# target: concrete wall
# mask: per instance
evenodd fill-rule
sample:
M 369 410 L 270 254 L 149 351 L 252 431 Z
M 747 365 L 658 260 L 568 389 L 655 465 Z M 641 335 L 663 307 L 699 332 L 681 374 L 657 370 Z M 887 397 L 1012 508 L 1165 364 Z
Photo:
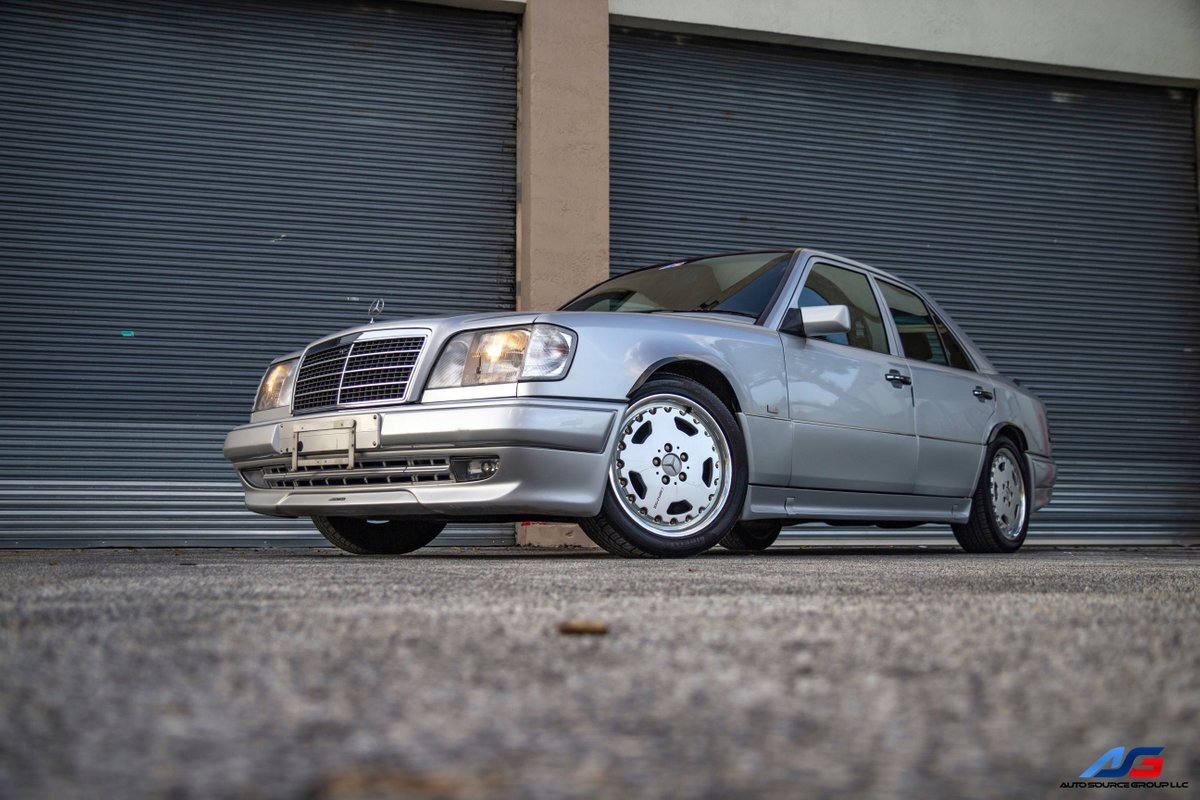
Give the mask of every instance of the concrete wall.
M 519 309 L 553 309 L 609 275 L 608 0 L 531 0 L 525 10 L 519 50 L 518 171 L 517 300 Z
M 769 41 L 1043 71 L 1083 74 L 1161 84 L 1200 85 L 1200 0 L 608 0 L 614 24 Z M 427 0 L 443 4 L 517 13 L 536 0 Z M 570 5 L 577 0 L 549 0 Z
M 1042 71 L 1077 73 L 1159 83 L 1200 84 L 1200 0 L 736 0 L 609 0 L 610 12 L 616 24 L 899 55 L 916 55 L 937 60 L 989 64 Z

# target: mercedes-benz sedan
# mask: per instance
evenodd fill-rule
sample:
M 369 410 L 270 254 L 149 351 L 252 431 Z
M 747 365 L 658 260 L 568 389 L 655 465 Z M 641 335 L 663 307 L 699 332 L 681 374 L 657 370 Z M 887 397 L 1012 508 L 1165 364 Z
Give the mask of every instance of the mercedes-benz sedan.
M 627 273 L 593 287 L 557 311 L 496 313 L 389 321 L 339 332 L 273 362 L 263 377 L 249 423 L 229 433 L 223 452 L 236 465 L 250 510 L 274 516 L 308 516 L 333 544 L 354 553 L 404 553 L 430 543 L 449 521 L 574 520 L 603 549 L 625 556 L 689 556 L 719 545 L 738 551 L 762 550 L 776 540 L 782 526 L 806 522 L 904 527 L 928 523 L 949 524 L 966 551 L 1014 552 L 1026 538 L 1031 513 L 1049 502 L 1056 474 L 1044 406 L 1033 394 L 998 373 L 968 337 L 928 295 L 897 277 L 853 261 L 808 249 L 727 254 L 673 262 Z

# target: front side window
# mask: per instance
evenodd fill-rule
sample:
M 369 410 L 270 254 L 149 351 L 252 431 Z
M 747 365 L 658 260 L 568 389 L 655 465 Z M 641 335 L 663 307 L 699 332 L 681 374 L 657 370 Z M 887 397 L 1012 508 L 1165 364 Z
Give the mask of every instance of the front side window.
M 848 332 L 817 337 L 831 342 L 883 353 L 889 352 L 885 329 L 879 307 L 867 277 L 862 273 L 818 262 L 812 268 L 797 303 L 800 308 L 828 305 L 846 305 L 849 311 L 851 326 Z
M 962 347 L 950 334 L 944 324 L 933 315 L 919 296 L 912 292 L 885 281 L 879 281 L 882 292 L 899 334 L 900 341 L 906 357 L 913 360 L 970 370 L 971 366 Z

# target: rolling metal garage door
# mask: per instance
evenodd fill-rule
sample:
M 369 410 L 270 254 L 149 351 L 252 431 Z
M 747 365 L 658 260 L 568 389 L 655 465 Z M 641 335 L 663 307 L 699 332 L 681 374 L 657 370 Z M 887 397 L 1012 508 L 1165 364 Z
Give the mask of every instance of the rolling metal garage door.
M 260 376 L 268 360 L 333 330 L 364 322 L 371 299 L 384 296 L 390 316 L 513 308 L 514 261 L 515 18 L 509 16 L 391 3 L 289 2 L 25 2 L 0 5 L 0 415 L 0 542 L 7 545 L 322 541 L 308 522 L 262 518 L 243 510 L 236 481 L 220 452 L 225 431 L 245 420 Z M 449 529 L 438 543 L 512 541 L 512 525 Z
M 1047 402 L 1061 474 L 1054 502 L 1036 518 L 1031 540 L 1135 537 L 1142 541 L 1197 534 L 1200 503 L 1196 416 L 1200 379 L 1196 149 L 1193 91 L 942 65 L 737 42 L 614 30 L 611 44 L 612 250 L 615 271 L 695 253 L 798 243 L 835 251 L 914 279 L 942 302 L 1002 371 L 1031 387 Z

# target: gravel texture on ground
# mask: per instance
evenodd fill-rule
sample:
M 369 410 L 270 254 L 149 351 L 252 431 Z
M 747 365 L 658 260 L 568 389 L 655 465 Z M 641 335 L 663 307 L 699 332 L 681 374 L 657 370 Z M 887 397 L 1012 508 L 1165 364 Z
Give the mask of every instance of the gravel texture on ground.
M 782 547 L 754 557 L 717 553 L 682 561 L 626 561 L 589 552 L 435 549 L 404 557 L 362 559 L 330 550 L 168 550 L 0 552 L 0 796 L 19 798 L 120 797 L 272 798 L 479 797 L 1069 797 L 1079 793 L 1060 789 L 1112 747 L 1165 746 L 1162 779 L 1200 783 L 1200 548 L 1027 549 L 1014 556 L 980 557 L 946 549 L 840 550 Z

